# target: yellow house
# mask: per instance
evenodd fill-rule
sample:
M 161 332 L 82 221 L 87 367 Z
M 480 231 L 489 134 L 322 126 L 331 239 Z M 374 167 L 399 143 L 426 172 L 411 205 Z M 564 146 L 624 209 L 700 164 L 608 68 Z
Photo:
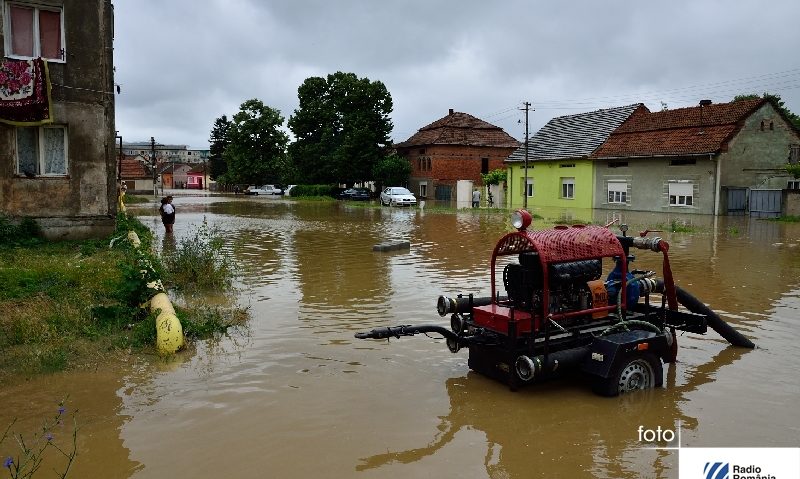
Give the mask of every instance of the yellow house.
M 526 163 L 525 146 L 520 147 L 506 159 L 507 174 L 506 195 L 508 207 L 514 209 L 527 205 L 528 209 L 555 207 L 570 208 L 592 208 L 594 193 L 594 165 L 588 156 L 605 142 L 609 135 L 639 108 L 646 108 L 641 104 L 630 105 L 553 118 L 528 141 Z

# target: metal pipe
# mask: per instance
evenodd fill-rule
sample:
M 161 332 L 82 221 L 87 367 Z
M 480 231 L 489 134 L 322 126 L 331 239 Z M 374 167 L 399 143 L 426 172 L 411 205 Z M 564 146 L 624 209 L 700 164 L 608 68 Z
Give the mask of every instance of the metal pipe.
M 515 362 L 515 370 L 516 374 L 522 381 L 527 382 L 531 381 L 542 375 L 553 373 L 560 369 L 571 367 L 580 364 L 589 353 L 589 347 L 584 346 L 575 348 L 552 352 L 547 355 L 540 355 L 532 357 L 524 355 L 518 356 Z

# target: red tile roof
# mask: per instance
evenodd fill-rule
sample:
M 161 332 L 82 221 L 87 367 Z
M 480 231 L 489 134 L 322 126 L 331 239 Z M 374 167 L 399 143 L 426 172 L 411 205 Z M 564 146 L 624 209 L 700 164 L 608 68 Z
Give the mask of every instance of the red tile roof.
M 715 153 L 725 149 L 729 140 L 735 135 L 742 126 L 745 119 L 764 104 L 767 100 L 759 99 L 677 109 L 657 112 L 637 111 L 616 130 L 612 133 L 606 142 L 591 155 L 592 158 L 610 158 L 693 155 Z
M 399 148 L 429 145 L 454 145 L 504 147 L 516 148 L 521 144 L 501 128 L 479 119 L 466 113 L 454 112 L 422 128 L 407 140 L 394 146 Z
M 131 179 L 152 178 L 152 174 L 149 168 L 146 167 L 144 163 L 136 159 L 136 157 L 125 156 L 121 161 L 121 168 L 120 177 L 124 179 Z

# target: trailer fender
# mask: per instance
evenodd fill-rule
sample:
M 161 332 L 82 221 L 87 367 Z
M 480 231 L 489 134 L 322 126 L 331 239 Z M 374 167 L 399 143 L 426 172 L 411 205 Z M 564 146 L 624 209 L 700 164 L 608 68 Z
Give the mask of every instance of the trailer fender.
M 631 356 L 641 354 L 645 352 L 650 353 L 663 360 L 669 357 L 669 347 L 666 336 L 652 331 L 634 330 L 610 334 L 598 337 L 589 345 L 589 353 L 581 364 L 581 369 L 584 373 L 601 378 L 609 378 L 619 368 L 621 363 Z M 661 385 L 661 380 L 657 377 L 657 385 Z

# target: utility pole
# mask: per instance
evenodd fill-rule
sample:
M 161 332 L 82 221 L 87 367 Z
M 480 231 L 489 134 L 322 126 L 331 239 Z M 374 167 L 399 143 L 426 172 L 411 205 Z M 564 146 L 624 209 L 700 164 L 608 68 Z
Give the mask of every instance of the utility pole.
M 528 209 L 528 151 L 529 143 L 528 139 L 529 135 L 529 109 L 531 105 L 531 102 L 524 101 L 525 121 L 525 129 L 524 152 L 524 174 L 523 197 L 523 208 Z
M 154 137 L 151 137 L 151 164 L 153 171 L 153 185 L 154 197 L 157 196 L 157 174 L 156 163 L 155 148 L 155 144 Z

